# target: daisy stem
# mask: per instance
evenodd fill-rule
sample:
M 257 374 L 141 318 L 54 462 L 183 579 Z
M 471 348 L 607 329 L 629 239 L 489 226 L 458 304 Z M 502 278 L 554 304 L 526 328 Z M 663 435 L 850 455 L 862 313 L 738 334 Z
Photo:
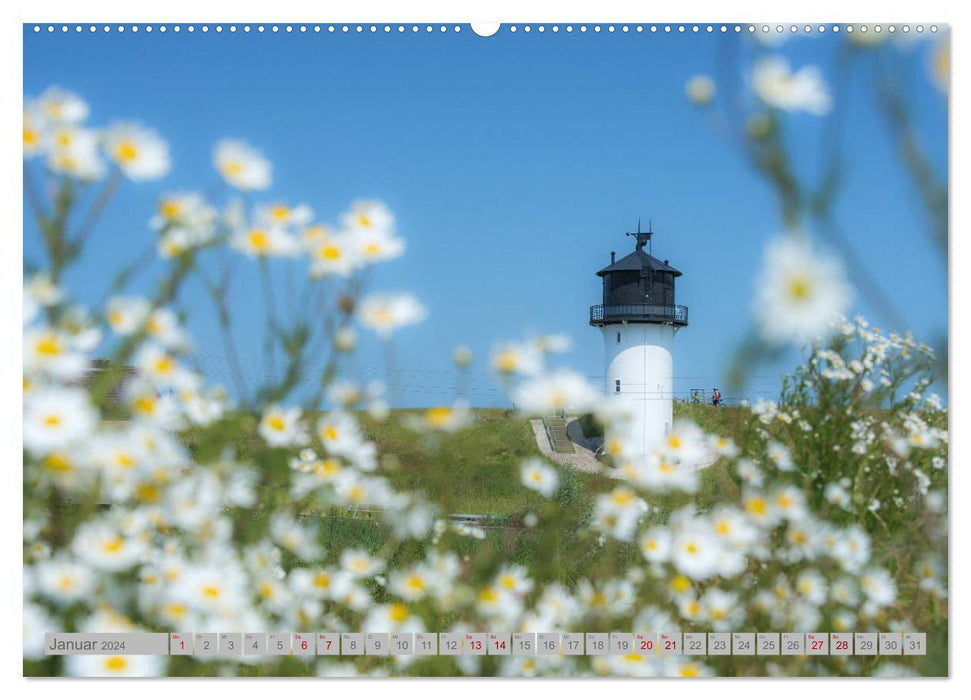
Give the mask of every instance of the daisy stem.
M 264 359 L 266 379 L 268 383 L 272 383 L 274 378 L 274 335 L 278 330 L 278 326 L 276 314 L 276 307 L 273 286 L 268 263 L 265 257 L 260 257 L 259 262 L 260 279 L 263 292 L 264 306 L 266 312 L 267 328 L 264 343 Z
M 72 259 L 78 256 L 93 230 L 95 225 L 102 215 L 119 187 L 122 178 L 121 171 L 116 168 L 111 173 L 87 213 L 86 217 L 78 228 L 78 232 L 69 246 Z

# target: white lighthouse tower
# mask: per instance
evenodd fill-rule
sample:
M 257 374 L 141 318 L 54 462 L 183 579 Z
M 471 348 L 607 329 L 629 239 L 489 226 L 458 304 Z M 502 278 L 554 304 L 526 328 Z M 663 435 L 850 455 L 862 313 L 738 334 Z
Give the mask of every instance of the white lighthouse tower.
M 653 231 L 641 232 L 639 223 L 637 232 L 626 233 L 636 239 L 635 251 L 617 261 L 611 251 L 611 264 L 595 273 L 603 279 L 603 303 L 590 307 L 590 324 L 601 329 L 605 350 L 605 388 L 608 395 L 629 418 L 630 436 L 635 449 L 644 453 L 670 430 L 673 419 L 673 344 L 675 335 L 680 328 L 688 325 L 688 308 L 675 303 L 675 281 L 682 273 L 651 254 Z

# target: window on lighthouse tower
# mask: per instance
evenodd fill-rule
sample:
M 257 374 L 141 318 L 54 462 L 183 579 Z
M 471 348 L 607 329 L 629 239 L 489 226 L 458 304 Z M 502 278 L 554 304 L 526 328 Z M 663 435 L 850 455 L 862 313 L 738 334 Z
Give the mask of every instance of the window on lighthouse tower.
M 621 393 L 621 381 L 622 380 L 619 379 L 615 380 L 615 393 Z

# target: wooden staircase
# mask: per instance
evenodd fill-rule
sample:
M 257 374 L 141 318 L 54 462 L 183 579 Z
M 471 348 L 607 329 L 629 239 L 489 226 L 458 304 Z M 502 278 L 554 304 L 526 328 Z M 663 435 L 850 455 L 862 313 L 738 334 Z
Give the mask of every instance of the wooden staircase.
M 544 417 L 543 420 L 549 442 L 554 453 L 569 454 L 575 453 L 575 448 L 567 433 L 566 420 L 564 416 L 560 415 L 549 417 Z

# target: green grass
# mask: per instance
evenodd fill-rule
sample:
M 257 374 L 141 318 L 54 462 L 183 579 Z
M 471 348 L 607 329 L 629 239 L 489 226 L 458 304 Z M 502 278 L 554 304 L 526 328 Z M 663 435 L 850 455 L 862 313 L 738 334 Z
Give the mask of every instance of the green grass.
M 521 486 L 519 469 L 523 459 L 541 455 L 528 419 L 510 411 L 499 409 L 476 409 L 474 423 L 455 434 L 421 434 L 403 425 L 410 415 L 418 416 L 420 411 L 394 411 L 389 420 L 379 423 L 366 418 L 361 419 L 365 432 L 377 444 L 379 455 L 393 455 L 392 470 L 385 472 L 393 485 L 399 489 L 423 491 L 452 513 L 505 514 L 521 512 L 538 504 L 540 497 Z M 581 480 L 596 478 L 582 473 Z
M 420 432 L 408 426 L 409 420 L 421 417 L 421 410 L 396 410 L 384 421 L 375 421 L 362 412 L 358 416 L 367 437 L 375 442 L 381 462 L 380 472 L 397 490 L 420 491 L 440 506 L 441 512 L 498 515 L 517 515 L 540 506 L 544 499 L 521 485 L 519 470 L 523 459 L 541 456 L 528 418 L 506 409 L 475 409 L 473 423 L 456 433 Z M 265 450 L 260 439 L 253 434 L 251 439 L 236 441 L 242 457 L 252 456 L 261 469 L 260 509 L 272 509 L 290 501 L 287 479 L 289 450 Z M 708 431 L 730 436 L 743 429 L 745 416 L 741 409 L 675 405 L 675 417 L 690 417 Z M 720 461 L 703 472 L 699 504 L 703 508 L 737 497 L 738 487 Z M 606 476 L 570 470 L 582 489 L 609 490 L 614 482 Z M 205 460 L 218 457 L 218 451 L 205 443 L 222 444 L 218 437 L 201 440 L 198 435 L 188 434 L 183 436 Z M 686 494 L 652 498 L 652 504 L 666 511 L 691 499 Z M 583 430 L 588 437 L 598 429 L 589 418 L 583 417 Z M 248 432 L 255 433 L 255 418 L 243 417 Z

